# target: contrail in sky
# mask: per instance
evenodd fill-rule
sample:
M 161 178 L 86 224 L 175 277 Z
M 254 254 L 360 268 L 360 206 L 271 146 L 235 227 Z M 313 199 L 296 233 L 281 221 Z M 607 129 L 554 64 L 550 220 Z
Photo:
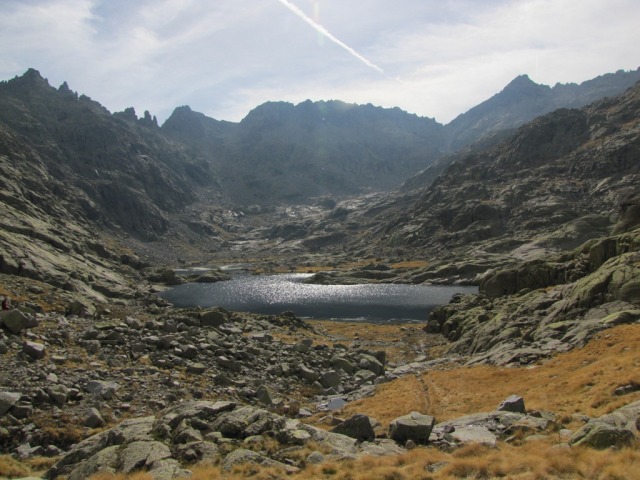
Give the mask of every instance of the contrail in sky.
M 321 25 L 317 23 L 295 5 L 286 0 L 277 0 L 283 5 L 297 16 L 303 20 L 319 33 L 331 41 L 344 49 L 353 56 L 368 66 L 379 72 L 384 74 L 384 70 L 364 57 L 352 48 L 337 38 L 333 35 Z

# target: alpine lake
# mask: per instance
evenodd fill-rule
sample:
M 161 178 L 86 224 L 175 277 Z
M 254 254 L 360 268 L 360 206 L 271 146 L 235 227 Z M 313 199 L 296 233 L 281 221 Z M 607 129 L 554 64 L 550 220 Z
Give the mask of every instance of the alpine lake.
M 264 275 L 234 273 L 230 280 L 213 283 L 187 283 L 173 287 L 162 293 L 162 297 L 177 307 L 220 307 L 230 310 L 266 314 L 278 314 L 291 310 L 297 317 L 322 320 L 353 321 L 376 323 L 408 323 L 425 321 L 429 312 L 435 307 L 449 302 L 454 294 L 477 293 L 477 286 L 446 286 L 391 284 L 325 285 L 305 283 L 313 275 L 303 273 Z

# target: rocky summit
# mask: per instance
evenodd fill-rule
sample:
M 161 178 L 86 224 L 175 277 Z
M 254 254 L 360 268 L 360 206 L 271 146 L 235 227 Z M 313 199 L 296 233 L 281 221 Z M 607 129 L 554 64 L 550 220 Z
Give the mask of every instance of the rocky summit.
M 10 478 L 337 478 L 633 478 L 640 469 L 638 349 L 640 345 L 640 98 L 639 71 L 609 73 L 579 85 L 542 86 L 521 75 L 491 98 L 445 125 L 398 110 L 338 102 L 263 103 L 238 123 L 218 121 L 181 105 L 162 126 L 149 111 L 139 117 L 133 108 L 113 113 L 65 84 L 56 89 L 34 69 L 0 84 L 0 450 L 0 476 Z M 400 325 L 356 323 L 299 318 L 295 311 L 263 314 L 202 307 L 176 308 L 161 297 L 161 291 L 179 284 L 225 282 L 239 270 L 246 274 L 305 272 L 315 286 L 378 283 L 477 286 L 477 294 L 461 294 L 425 313 L 422 322 Z

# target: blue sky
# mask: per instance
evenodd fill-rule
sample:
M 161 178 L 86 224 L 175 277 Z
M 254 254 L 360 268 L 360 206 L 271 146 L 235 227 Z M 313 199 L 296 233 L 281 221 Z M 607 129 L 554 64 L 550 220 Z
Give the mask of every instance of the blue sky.
M 640 67 L 640 0 L 186 0 L 0 0 L 0 79 L 7 80 L 33 66 L 56 87 L 66 80 L 72 90 L 87 94 L 113 112 L 133 105 L 139 115 L 146 109 L 163 121 L 176 106 L 186 105 L 216 119 L 238 121 L 253 108 L 266 101 L 342 100 L 348 102 L 400 108 L 445 123 L 499 91 L 511 80 L 523 72 L 540 84 L 579 82 L 619 69 L 632 70 Z

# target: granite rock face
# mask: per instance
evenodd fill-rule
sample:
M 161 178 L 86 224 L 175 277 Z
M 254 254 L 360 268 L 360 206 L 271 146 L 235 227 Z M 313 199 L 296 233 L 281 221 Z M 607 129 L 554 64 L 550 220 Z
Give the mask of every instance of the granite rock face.
M 474 362 L 486 362 L 500 364 L 524 364 L 585 343 L 598 331 L 615 325 L 640 321 L 640 299 L 638 295 L 640 248 L 640 229 L 636 228 L 628 232 L 588 242 L 571 252 L 548 259 L 525 263 L 514 268 L 487 272 L 480 284 L 480 295 L 456 296 L 449 304 L 438 307 L 431 312 L 425 328 L 442 333 L 454 342 L 449 351 L 474 356 Z M 534 278 L 539 271 L 556 271 L 555 275 L 533 283 L 523 283 L 521 291 L 513 292 L 514 278 Z M 521 272 L 533 272 L 530 277 Z

